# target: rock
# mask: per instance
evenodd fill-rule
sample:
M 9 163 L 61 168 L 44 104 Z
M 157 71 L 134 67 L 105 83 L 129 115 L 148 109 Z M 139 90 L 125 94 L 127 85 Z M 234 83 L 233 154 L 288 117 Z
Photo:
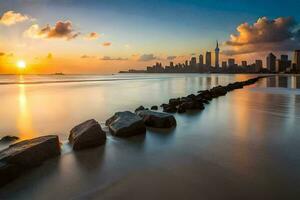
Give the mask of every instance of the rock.
M 158 110 L 158 106 L 155 105 L 151 107 L 151 110 Z
M 143 106 L 139 106 L 139 107 L 135 109 L 135 113 L 136 112 L 140 110 L 145 110 L 145 107 Z
M 145 111 L 139 111 L 138 110 L 137 115 L 141 117 L 146 125 L 151 127 L 160 128 L 170 128 L 174 126 L 176 126 L 176 121 L 173 115 L 171 115 L 166 113 L 150 111 L 143 110 Z
M 102 129 L 100 125 L 96 120 L 92 119 L 87 121 L 86 121 L 76 126 L 70 131 L 69 140 L 69 141 L 72 145 L 74 150 L 79 150 L 83 149 L 97 146 L 105 144 L 106 140 L 106 135 L 104 131 Z
M 170 104 L 173 108 L 174 107 L 178 106 L 181 102 L 180 98 L 172 98 L 174 99 L 169 99 L 169 106 Z
M 22 167 L 18 167 L 18 166 L 14 164 L 10 164 L 5 162 L 0 162 L 0 186 L 4 185 L 10 181 L 11 181 L 19 176 L 24 170 L 23 171 Z
M 15 178 L 26 171 L 26 170 L 41 164 L 46 160 L 53 157 L 60 155 L 60 146 L 58 136 L 54 135 L 47 135 L 49 136 L 44 136 L 28 140 L 25 140 L 11 145 L 7 148 L 1 151 L 0 152 L 0 185 L 3 185 Z
M 191 110 L 200 109 L 200 110 L 204 109 L 204 107 L 203 103 L 196 101 L 186 101 L 188 102 L 184 102 L 178 106 L 178 110 L 176 110 L 180 113 L 182 113 L 186 111 L 187 110 Z
M 31 167 L 39 165 L 45 160 L 52 157 L 56 156 L 60 154 L 60 146 L 58 136 L 54 135 L 47 135 L 49 136 L 44 136 L 28 140 L 25 140 L 11 145 L 5 149 L 0 152 L 0 162 L 6 162 L 10 164 L 14 164 L 19 165 L 25 167 Z
M 13 136 L 5 136 L 1 138 L 0 141 L 0 142 L 4 143 L 8 143 L 13 142 L 19 139 L 19 137 Z
M 227 91 L 225 87 L 219 86 L 215 87 L 210 90 L 210 92 L 213 98 L 215 98 L 221 96 L 226 95 Z
M 175 113 L 177 110 L 176 106 L 168 105 L 167 105 L 163 107 L 163 112 L 171 113 Z
M 141 118 L 135 114 L 129 111 L 124 111 L 126 112 L 118 112 L 113 115 L 115 116 L 113 116 L 106 121 L 106 125 L 108 126 L 110 131 L 112 135 L 122 137 L 127 137 L 139 134 L 143 134 L 146 132 L 146 128 L 142 118 Z

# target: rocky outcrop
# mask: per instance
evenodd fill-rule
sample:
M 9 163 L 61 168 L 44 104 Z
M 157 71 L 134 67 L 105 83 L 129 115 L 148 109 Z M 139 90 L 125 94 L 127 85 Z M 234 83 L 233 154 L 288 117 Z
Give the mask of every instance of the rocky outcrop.
M 26 171 L 28 169 L 37 166 L 41 164 L 46 160 L 53 157 L 60 155 L 60 146 L 58 136 L 54 135 L 50 135 L 48 136 L 44 136 L 28 140 L 25 140 L 12 145 L 5 149 L 0 152 L 0 185 L 4 185 L 9 181 L 15 178 L 19 175 Z
M 208 90 L 204 90 L 198 91 L 198 95 L 192 94 L 191 94 L 185 97 L 177 98 L 173 98 L 169 99 L 169 102 L 161 105 L 162 109 L 163 107 L 163 112 L 172 113 L 178 112 L 179 113 L 184 113 L 188 110 L 201 110 L 205 109 L 204 104 L 209 104 L 209 100 L 210 101 L 215 98 L 226 95 L 228 91 L 229 92 L 233 90 L 243 88 L 244 86 L 253 84 L 262 78 L 265 78 L 265 76 L 263 77 L 258 77 L 246 80 L 247 81 L 237 82 L 231 83 L 226 86 L 217 86 L 212 88 Z
M 146 110 L 142 110 L 144 111 L 139 111 L 138 110 L 137 115 L 141 117 L 146 125 L 146 126 L 158 128 L 170 128 L 174 126 L 176 126 L 176 121 L 173 115 L 165 113 L 158 112 Z
M 5 136 L 0 139 L 0 143 L 8 143 L 13 142 L 19 139 L 17 136 Z
M 146 133 L 146 128 L 142 118 L 133 113 L 129 111 L 125 111 L 123 112 L 118 112 L 113 115 L 115 116 L 113 116 L 106 121 L 106 125 L 107 125 L 110 131 L 113 136 L 123 137 L 127 137 L 135 135 L 142 134 Z
M 158 110 L 158 106 L 155 105 L 151 107 L 151 110 Z
M 104 131 L 102 129 L 100 125 L 96 120 L 92 119 L 87 121 L 86 121 L 76 126 L 70 131 L 69 140 L 69 141 L 72 146 L 74 150 L 79 150 L 83 149 L 97 146 L 105 144 L 106 140 L 106 135 Z
M 139 107 L 135 109 L 135 112 L 142 110 L 143 110 L 147 109 L 145 107 L 141 105 L 140 107 L 139 105 Z

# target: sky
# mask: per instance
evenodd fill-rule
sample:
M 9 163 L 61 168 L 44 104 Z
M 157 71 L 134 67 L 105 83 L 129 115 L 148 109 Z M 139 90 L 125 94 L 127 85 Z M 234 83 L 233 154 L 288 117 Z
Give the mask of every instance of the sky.
M 21 59 L 27 63 L 26 69 L 21 69 L 25 73 L 53 73 L 57 72 L 68 73 L 113 73 L 130 68 L 142 69 L 157 62 L 167 64 L 171 61 L 176 63 L 184 61 L 194 55 L 203 54 L 207 51 L 213 51 L 218 39 L 221 45 L 221 61 L 233 56 L 237 61 L 246 60 L 250 63 L 258 59 L 265 60 L 266 54 L 272 51 L 277 55 L 284 53 L 292 56 L 292 51 L 300 47 L 300 16 L 298 10 L 300 6 L 300 1 L 296 0 L 275 1 L 267 0 L 262 1 L 254 0 L 176 0 L 87 0 L 83 1 L 75 0 L 0 0 L 0 73 L 19 73 L 18 63 Z

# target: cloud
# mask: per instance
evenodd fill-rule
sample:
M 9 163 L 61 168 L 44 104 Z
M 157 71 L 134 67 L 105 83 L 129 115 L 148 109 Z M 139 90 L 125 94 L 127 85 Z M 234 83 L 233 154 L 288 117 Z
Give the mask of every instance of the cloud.
M 84 54 L 86 55 L 82 55 L 80 58 L 84 59 L 95 58 L 95 56 L 91 56 Z
M 177 58 L 177 56 L 167 56 L 167 60 L 173 60 Z
M 107 56 L 103 56 L 105 57 L 100 58 L 100 60 L 109 61 L 121 61 L 128 60 L 128 58 L 122 58 L 120 57 L 114 58 Z
M 38 24 L 35 24 L 33 25 L 28 29 L 24 32 L 24 35 L 31 38 L 35 39 L 42 38 L 52 39 L 53 38 L 60 38 L 64 39 L 69 40 L 76 38 L 80 33 L 79 32 L 75 32 L 73 28 L 72 23 L 71 21 L 67 21 L 63 22 L 64 21 L 59 21 L 57 22 L 56 22 L 55 26 L 51 27 L 49 24 L 42 28 L 40 28 Z
M 294 18 L 290 17 L 281 17 L 271 20 L 266 17 L 262 17 L 257 20 L 254 24 L 245 23 L 241 24 L 237 27 L 237 33 L 231 35 L 229 40 L 225 42 L 225 46 L 226 50 L 221 53 L 228 55 L 241 54 L 252 53 L 258 51 L 287 51 L 292 50 L 297 47 L 300 43 L 300 31 L 296 29 L 298 25 Z
M 87 33 L 89 34 L 85 35 L 84 39 L 89 40 L 95 40 L 99 38 L 100 38 L 100 34 L 99 34 L 96 32 L 90 32 L 92 33 Z
M 23 15 L 23 14 L 12 11 L 9 11 L 5 12 L 2 16 L 0 20 L 0 24 L 2 24 L 6 26 L 10 26 L 18 23 L 23 22 L 30 19 L 30 17 L 26 15 Z
M 102 46 L 107 47 L 112 45 L 112 43 L 110 42 L 104 42 L 103 41 Z
M 152 54 L 145 54 L 141 55 L 138 59 L 138 61 L 149 61 L 157 59 L 157 57 L 156 57 Z

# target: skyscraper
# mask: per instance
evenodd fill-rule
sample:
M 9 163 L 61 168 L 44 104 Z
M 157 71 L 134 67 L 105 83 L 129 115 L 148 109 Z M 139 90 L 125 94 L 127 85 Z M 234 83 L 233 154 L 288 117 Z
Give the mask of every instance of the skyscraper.
M 300 73 L 300 50 L 295 50 L 294 55 L 294 64 L 297 72 Z
M 247 61 L 242 61 L 242 67 L 247 67 Z
M 211 67 L 211 52 L 206 52 L 206 63 L 205 63 L 207 67 Z
M 197 64 L 196 57 L 192 57 L 190 63 L 191 63 L 191 67 L 194 68 L 198 67 L 197 66 Z
M 218 69 L 219 65 L 219 54 L 220 50 L 219 47 L 218 42 L 217 40 L 215 51 L 215 67 L 217 67 Z
M 202 67 L 204 65 L 204 61 L 203 56 L 201 53 L 199 56 L 199 67 Z
M 263 67 L 263 63 L 262 60 L 256 60 L 255 63 L 255 72 L 260 72 L 261 71 Z
M 228 61 L 228 67 L 234 67 L 235 65 L 235 59 L 233 58 L 229 58 Z
M 274 54 L 270 53 L 267 57 L 267 68 L 269 71 L 270 72 L 276 72 L 276 56 Z

